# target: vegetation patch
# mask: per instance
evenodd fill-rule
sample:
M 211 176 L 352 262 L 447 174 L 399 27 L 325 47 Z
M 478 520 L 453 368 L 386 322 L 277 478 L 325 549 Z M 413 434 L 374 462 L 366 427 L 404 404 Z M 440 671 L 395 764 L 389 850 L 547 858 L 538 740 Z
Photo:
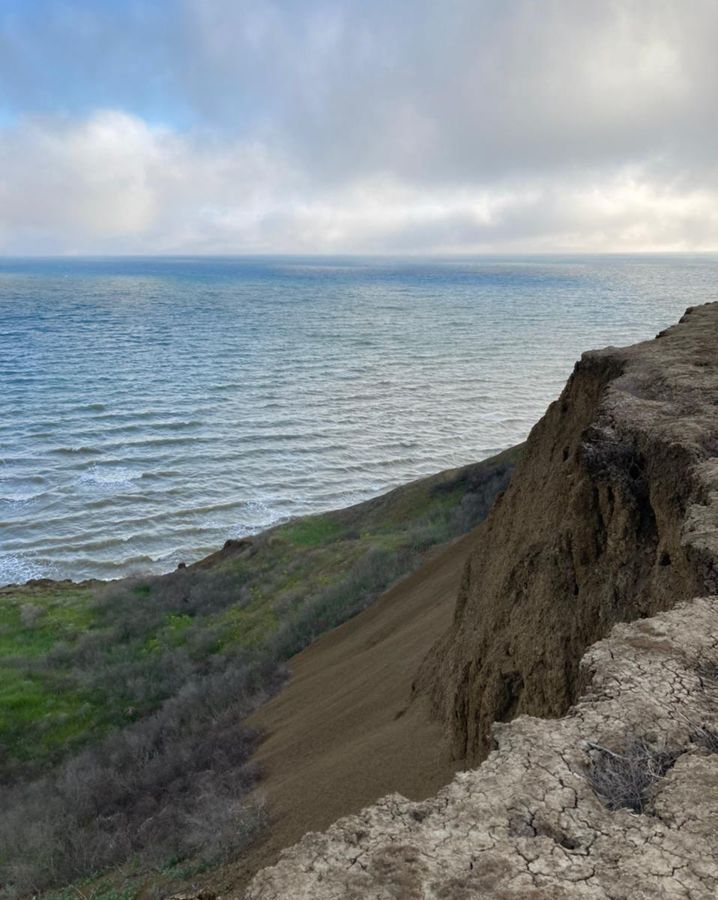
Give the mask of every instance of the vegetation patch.
M 656 749 L 644 740 L 637 740 L 630 743 L 624 751 L 618 752 L 592 745 L 596 753 L 588 772 L 589 781 L 600 800 L 611 811 L 627 809 L 637 813 L 645 813 L 649 811 L 655 789 L 667 772 L 674 764 L 679 754 L 666 749 Z
M 257 777 L 250 760 L 256 737 L 245 729 L 244 718 L 282 684 L 284 661 L 324 632 L 363 609 L 390 584 L 420 564 L 426 549 L 462 534 L 483 518 L 497 493 L 504 488 L 520 452 L 518 448 L 486 462 L 425 479 L 355 507 L 291 522 L 227 547 L 198 564 L 162 576 L 91 585 L 43 584 L 0 590 L 0 783 L 4 783 L 0 823 L 0 889 L 9 896 L 41 892 L 131 862 L 141 870 L 209 865 L 241 849 L 263 823 L 262 811 L 246 800 Z
M 280 529 L 279 534 L 298 547 L 313 547 L 337 538 L 341 530 L 340 524 L 328 516 L 319 515 L 305 518 Z

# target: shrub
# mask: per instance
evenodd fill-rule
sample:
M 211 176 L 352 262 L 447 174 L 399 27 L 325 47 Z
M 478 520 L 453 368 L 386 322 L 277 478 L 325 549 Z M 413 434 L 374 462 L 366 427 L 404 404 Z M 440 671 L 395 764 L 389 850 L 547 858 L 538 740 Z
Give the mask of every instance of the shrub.
M 413 551 L 403 550 L 399 552 L 373 547 L 364 554 L 344 578 L 305 598 L 303 602 L 288 613 L 268 642 L 272 655 L 279 660 L 284 660 L 305 647 L 321 634 L 338 625 L 368 606 L 378 594 L 399 577 L 414 568 L 419 559 Z
M 710 753 L 718 753 L 718 731 L 706 725 L 695 727 L 689 739 L 696 745 Z
M 596 753 L 588 772 L 588 779 L 600 800 L 609 810 L 630 809 L 637 813 L 643 813 L 647 811 L 656 786 L 668 770 L 673 766 L 678 754 L 667 750 L 656 750 L 643 740 L 638 740 L 630 744 L 624 752 L 618 753 L 592 744 Z
M 20 619 L 21 625 L 25 628 L 32 628 L 42 616 L 45 613 L 43 607 L 32 603 L 24 603 L 20 609 Z
M 154 714 L 115 733 L 72 758 L 42 778 L 7 789 L 0 814 L 0 882 L 8 893 L 22 895 L 69 881 L 136 856 L 150 864 L 190 856 L 212 860 L 239 849 L 262 822 L 262 810 L 245 798 L 257 778 L 254 768 L 247 764 L 257 737 L 243 725 L 243 719 L 284 677 L 270 661 L 229 659 L 201 680 L 189 681 Z

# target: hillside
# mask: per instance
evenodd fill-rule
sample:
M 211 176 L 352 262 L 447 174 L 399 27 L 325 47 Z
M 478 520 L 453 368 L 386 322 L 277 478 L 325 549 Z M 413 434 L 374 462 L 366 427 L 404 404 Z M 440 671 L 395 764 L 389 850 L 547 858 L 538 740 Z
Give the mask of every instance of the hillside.
M 394 795 L 283 852 L 279 864 L 258 874 L 247 891 L 248 900 L 371 898 L 562 898 L 713 897 L 718 887 L 718 857 L 713 839 L 718 791 L 717 598 L 718 556 L 718 303 L 689 310 L 679 324 L 645 344 L 584 354 L 562 394 L 534 429 L 509 487 L 473 534 L 451 624 L 415 672 L 407 710 L 430 703 L 455 759 L 477 764 L 495 747 L 486 764 L 460 775 L 434 798 L 415 805 Z M 566 717 L 552 721 L 526 716 Z M 640 618 L 633 626 L 613 626 Z
M 131 898 L 154 870 L 155 891 L 239 853 L 264 827 L 264 813 L 247 795 L 257 781 L 258 769 L 251 757 L 259 735 L 245 720 L 285 680 L 284 661 L 319 635 L 360 611 L 393 582 L 420 566 L 434 545 L 457 537 L 483 518 L 497 493 L 505 487 L 521 450 L 517 448 L 486 461 L 425 478 L 348 509 L 291 521 L 249 539 L 230 541 L 212 556 L 165 576 L 127 579 L 107 584 L 39 581 L 0 589 L 0 775 L 5 801 L 0 813 L 0 888 L 11 895 L 62 885 L 107 871 L 106 884 L 81 888 L 95 897 L 119 883 Z M 133 869 L 111 871 L 132 858 Z
M 290 678 L 282 690 L 247 721 L 265 736 L 252 757 L 264 774 L 257 788 L 266 804 L 269 826 L 255 845 L 213 883 L 220 893 L 234 892 L 260 867 L 275 861 L 279 850 L 300 839 L 306 831 L 325 828 L 340 816 L 359 809 L 392 790 L 416 799 L 427 796 L 446 783 L 456 770 L 443 729 L 431 716 L 427 703 L 407 704 L 414 673 L 436 638 L 450 623 L 460 574 L 472 541 L 469 534 L 435 555 L 416 572 L 397 583 L 366 610 L 321 638 L 289 661 Z

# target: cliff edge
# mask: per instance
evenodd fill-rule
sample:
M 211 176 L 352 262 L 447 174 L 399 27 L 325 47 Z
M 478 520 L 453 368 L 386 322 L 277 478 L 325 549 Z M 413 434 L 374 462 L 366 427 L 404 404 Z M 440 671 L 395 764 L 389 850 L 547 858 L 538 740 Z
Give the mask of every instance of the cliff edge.
M 453 756 L 475 763 L 491 756 L 477 770 L 463 773 L 431 800 L 412 804 L 396 794 L 285 851 L 278 865 L 258 874 L 247 892 L 249 900 L 288 898 L 559 898 L 714 897 L 718 888 L 718 855 L 713 838 L 718 817 L 718 598 L 718 514 L 718 303 L 693 309 L 655 340 L 624 349 L 611 348 L 583 355 L 561 396 L 534 429 L 510 485 L 479 530 L 464 572 L 452 624 L 423 662 L 413 686 L 414 698 L 428 698 L 450 736 Z
M 452 625 L 432 650 L 415 684 L 416 693 L 428 693 L 451 735 L 454 755 L 475 764 L 488 754 L 492 724 L 522 714 L 559 717 L 577 699 L 579 662 L 587 647 L 606 635 L 613 624 L 651 615 L 697 595 L 718 593 L 718 526 L 714 458 L 718 453 L 718 303 L 688 310 L 679 323 L 653 340 L 624 349 L 611 348 L 583 354 L 560 397 L 530 433 L 524 456 L 508 488 L 479 530 L 481 536 L 465 567 Z
M 340 820 L 324 834 L 308 833 L 298 845 L 284 852 L 279 864 L 258 874 L 247 892 L 247 900 L 490 900 L 653 900 L 657 897 L 710 900 L 718 894 L 718 683 L 718 597 L 688 602 L 653 618 L 615 628 L 610 638 L 596 644 L 583 660 L 584 672 L 591 677 L 590 691 L 565 718 L 555 721 L 524 716 L 494 730 L 498 747 L 478 769 L 461 773 L 432 799 L 418 804 L 393 794 L 357 815 Z M 625 797 L 634 807 L 611 809 Z

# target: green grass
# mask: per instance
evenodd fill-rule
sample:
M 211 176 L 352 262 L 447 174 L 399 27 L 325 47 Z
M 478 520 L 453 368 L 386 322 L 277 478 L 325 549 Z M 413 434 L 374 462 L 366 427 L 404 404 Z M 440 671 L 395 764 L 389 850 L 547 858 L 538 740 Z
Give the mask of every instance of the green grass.
M 0 769 L 34 761 L 55 761 L 63 751 L 71 749 L 92 733 L 92 725 L 103 718 L 102 712 L 93 702 L 92 693 L 67 681 L 61 669 L 48 670 L 44 665 L 49 653 L 60 646 L 70 648 L 91 626 L 93 615 L 89 588 L 60 584 L 47 587 L 10 588 L 0 591 L 0 745 L 2 749 Z
M 326 631 L 360 611 L 395 580 L 419 565 L 427 549 L 465 532 L 483 517 L 521 452 L 518 447 L 486 462 L 450 471 L 402 487 L 373 500 L 338 511 L 302 518 L 269 530 L 247 541 L 233 544 L 199 564 L 162 576 L 99 584 L 46 583 L 0 590 L 0 782 L 37 777 L 83 747 L 160 709 L 167 699 L 179 697 L 184 687 L 201 685 L 205 676 L 239 666 L 251 671 L 250 686 L 259 703 L 266 690 L 261 678 L 276 678 L 276 665 Z M 126 900 L 135 895 L 111 886 L 103 893 L 73 891 L 73 895 L 102 900 Z
M 417 564 L 424 549 L 464 531 L 456 517 L 463 499 L 474 491 L 481 474 L 497 464 L 491 462 L 444 473 L 406 485 L 376 499 L 343 510 L 299 519 L 267 531 L 253 540 L 251 555 L 217 554 L 212 566 L 205 569 L 192 567 L 165 577 L 123 581 L 106 588 L 121 597 L 102 604 L 102 586 L 61 583 L 0 590 L 0 773 L 15 770 L 18 763 L 39 767 L 56 762 L 63 754 L 152 709 L 167 695 L 158 669 L 171 670 L 173 654 L 186 653 L 196 667 L 220 652 L 259 652 L 281 629 L 285 634 L 294 624 L 308 640 L 318 631 L 311 623 L 314 609 L 319 627 L 331 627 L 358 610 L 393 579 Z M 371 553 L 380 553 L 387 570 L 386 584 L 376 572 L 355 577 Z M 78 649 L 106 635 L 108 644 L 87 662 L 78 657 Z M 187 610 L 186 583 L 191 581 L 191 590 L 203 596 Z M 501 456 L 497 465 L 512 463 L 519 453 L 515 450 Z M 286 647 L 300 646 L 302 640 L 287 640 Z
M 314 547 L 325 543 L 331 540 L 336 540 L 341 531 L 339 524 L 327 515 L 318 515 L 299 520 L 294 523 L 279 528 L 276 535 L 287 540 L 296 547 Z
M 92 611 L 88 603 L 89 589 L 73 585 L 69 587 L 60 584 L 52 587 L 5 589 L 0 592 L 0 658 L 38 656 L 46 653 L 59 641 L 72 641 L 92 623 Z

